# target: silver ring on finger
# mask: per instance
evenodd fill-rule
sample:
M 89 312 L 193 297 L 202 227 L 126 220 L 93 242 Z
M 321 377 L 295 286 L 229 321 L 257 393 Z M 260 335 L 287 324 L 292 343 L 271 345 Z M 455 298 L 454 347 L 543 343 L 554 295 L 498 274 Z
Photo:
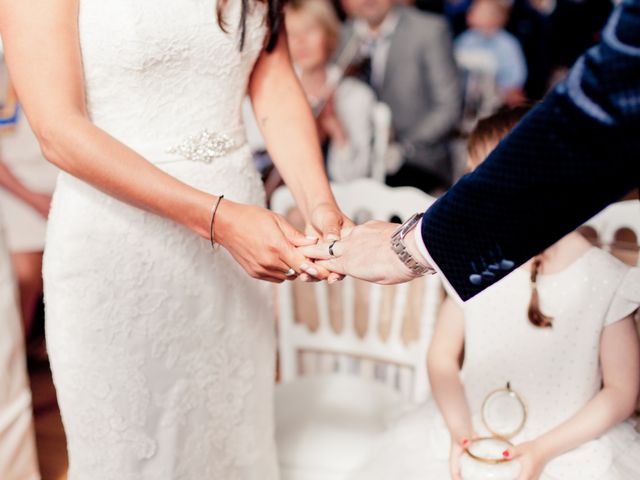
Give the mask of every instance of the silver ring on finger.
M 338 241 L 336 240 L 330 244 L 328 248 L 329 254 L 331 257 L 335 257 L 334 247 Z

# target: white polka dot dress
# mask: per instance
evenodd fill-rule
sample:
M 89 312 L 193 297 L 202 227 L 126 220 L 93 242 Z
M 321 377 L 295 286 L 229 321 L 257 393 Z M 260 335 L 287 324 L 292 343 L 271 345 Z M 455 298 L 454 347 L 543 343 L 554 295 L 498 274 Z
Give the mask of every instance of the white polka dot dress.
M 601 388 L 602 376 L 599 365 L 599 346 L 602 329 L 634 312 L 640 304 L 640 269 L 628 267 L 604 251 L 592 248 L 561 272 L 538 276 L 541 311 L 553 318 L 553 328 L 543 329 L 531 325 L 526 315 L 531 295 L 530 272 L 522 268 L 515 271 L 501 282 L 465 304 L 465 359 L 462 376 L 476 431 L 481 435 L 489 434 L 481 419 L 480 410 L 484 399 L 493 390 L 506 387 L 507 381 L 525 400 L 528 413 L 526 426 L 512 441 L 517 444 L 534 439 L 575 415 Z M 449 478 L 448 460 L 450 441 L 444 422 L 432 401 L 404 417 L 392 427 L 371 461 L 355 479 L 362 480 L 401 478 L 407 480 L 431 478 L 439 480 Z M 640 480 L 640 436 L 629 421 L 615 426 L 601 437 L 554 459 L 546 467 L 540 480 Z

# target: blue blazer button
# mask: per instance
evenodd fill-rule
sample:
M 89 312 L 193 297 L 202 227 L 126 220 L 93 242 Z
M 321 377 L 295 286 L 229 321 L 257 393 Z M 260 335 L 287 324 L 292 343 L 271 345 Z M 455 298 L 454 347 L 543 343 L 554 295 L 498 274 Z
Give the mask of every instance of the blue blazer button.
M 506 259 L 504 259 L 500 261 L 500 268 L 503 270 L 507 271 L 513 269 L 513 268 L 515 264 L 514 262 Z
M 481 273 L 482 277 L 488 281 L 492 282 L 496 279 L 496 275 L 492 272 L 488 270 L 486 270 Z
M 483 282 L 483 280 L 482 275 L 478 274 L 473 274 L 469 276 L 469 281 L 474 285 L 478 286 L 482 284 Z

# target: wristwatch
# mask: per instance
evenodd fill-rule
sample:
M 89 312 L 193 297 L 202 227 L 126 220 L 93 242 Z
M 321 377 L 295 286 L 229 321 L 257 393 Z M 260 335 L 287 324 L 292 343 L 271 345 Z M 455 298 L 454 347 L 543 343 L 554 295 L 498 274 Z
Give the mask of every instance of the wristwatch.
M 428 273 L 433 275 L 436 271 L 433 268 L 419 261 L 407 250 L 404 239 L 420 221 L 424 213 L 417 213 L 412 216 L 395 231 L 391 238 L 391 248 L 398 256 L 403 263 L 417 276 L 422 276 Z

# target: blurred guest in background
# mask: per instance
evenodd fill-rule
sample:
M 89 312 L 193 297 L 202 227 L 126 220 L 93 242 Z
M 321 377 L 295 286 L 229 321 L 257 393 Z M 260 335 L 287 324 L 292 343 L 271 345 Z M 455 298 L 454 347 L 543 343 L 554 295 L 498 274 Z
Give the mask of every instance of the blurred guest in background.
M 466 14 L 471 4 L 472 0 L 445 0 L 443 9 L 444 13 L 450 24 L 454 37 L 456 37 L 468 28 L 466 17 Z
M 368 176 L 370 172 L 372 131 L 371 112 L 376 103 L 375 93 L 366 84 L 354 78 L 342 78 L 343 71 L 328 62 L 336 50 L 340 32 L 340 23 L 330 3 L 325 0 L 295 0 L 290 2 L 286 10 L 286 23 L 292 60 L 297 68 L 303 88 L 317 117 L 318 132 L 321 141 L 327 149 L 327 168 L 331 181 L 346 181 Z
M 518 40 L 504 29 L 508 21 L 511 7 L 508 0 L 474 0 L 467 14 L 469 28 L 457 38 L 455 43 L 456 51 L 464 51 L 469 52 L 480 51 L 490 55 L 495 62 L 496 70 L 496 82 L 499 94 L 504 103 L 512 106 L 522 102 L 525 98 L 524 87 L 527 76 L 526 61 Z
M 561 78 L 582 52 L 596 43 L 615 2 L 608 0 L 506 0 L 511 7 L 511 14 L 505 29 L 517 38 L 524 53 L 528 73 L 524 88 L 527 97 L 532 100 L 537 100 L 543 97 L 550 87 Z M 473 0 L 445 0 L 444 11 L 456 36 L 462 33 L 470 26 L 468 22 L 468 12 Z
M 332 4 L 337 15 L 340 21 L 341 22 L 345 21 L 349 15 L 348 12 L 345 11 L 342 3 L 341 0 L 331 0 L 331 4 Z
M 555 0 L 514 0 L 509 21 L 506 28 L 509 32 L 517 38 L 524 53 L 527 63 L 527 80 L 524 87 L 527 97 L 532 100 L 537 100 L 543 97 L 549 87 L 549 83 L 554 67 L 554 50 L 556 46 L 552 40 L 553 24 L 553 12 L 556 4 Z M 582 19 L 575 19 L 578 23 Z
M 395 139 L 401 147 L 403 163 L 399 170 L 388 178 L 388 183 L 393 186 L 412 185 L 429 192 L 447 186 L 451 178 L 451 164 L 449 152 L 450 135 L 459 120 L 461 100 L 458 71 L 454 61 L 451 37 L 447 23 L 443 17 L 418 11 L 414 8 L 395 6 L 393 0 L 343 0 L 344 9 L 356 17 L 345 25 L 339 51 L 343 52 L 355 42 L 360 42 L 360 62 L 359 77 L 372 86 L 379 99 L 391 108 Z
M 286 23 L 290 53 L 303 88 L 316 117 L 318 134 L 324 151 L 329 179 L 338 183 L 371 176 L 373 126 L 372 113 L 377 101 L 375 94 L 370 87 L 363 82 L 350 76 L 346 78 L 340 67 L 330 63 L 339 39 L 341 24 L 331 3 L 325 0 L 292 0 L 286 8 Z M 267 171 L 272 165 L 249 102 L 245 101 L 243 108 L 249 140 L 260 170 Z M 273 170 L 266 176 L 267 196 L 283 182 L 278 172 Z
M 42 294 L 42 258 L 45 238 L 46 220 L 57 175 L 57 169 L 44 159 L 37 141 L 20 109 L 9 81 L 5 111 L 12 111 L 11 121 L 2 126 L 0 141 L 0 158 L 6 165 L 0 165 L 0 185 L 6 187 L 0 190 L 0 207 L 5 217 L 7 240 L 19 288 L 21 309 L 25 333 L 28 338 L 36 309 Z
M 17 297 L 8 250 L 6 245 L 2 218 L 0 214 L 0 480 L 39 480 L 39 475 L 34 433 L 30 390 L 27 374 L 24 350 L 24 339 L 18 310 Z
M 583 52 L 595 44 L 599 40 L 601 32 L 614 6 L 614 2 L 607 0 L 557 0 L 557 4 L 551 16 L 551 27 L 550 42 L 553 47 L 545 53 L 551 57 L 553 64 L 552 81 L 556 81 L 563 77 L 579 56 Z

